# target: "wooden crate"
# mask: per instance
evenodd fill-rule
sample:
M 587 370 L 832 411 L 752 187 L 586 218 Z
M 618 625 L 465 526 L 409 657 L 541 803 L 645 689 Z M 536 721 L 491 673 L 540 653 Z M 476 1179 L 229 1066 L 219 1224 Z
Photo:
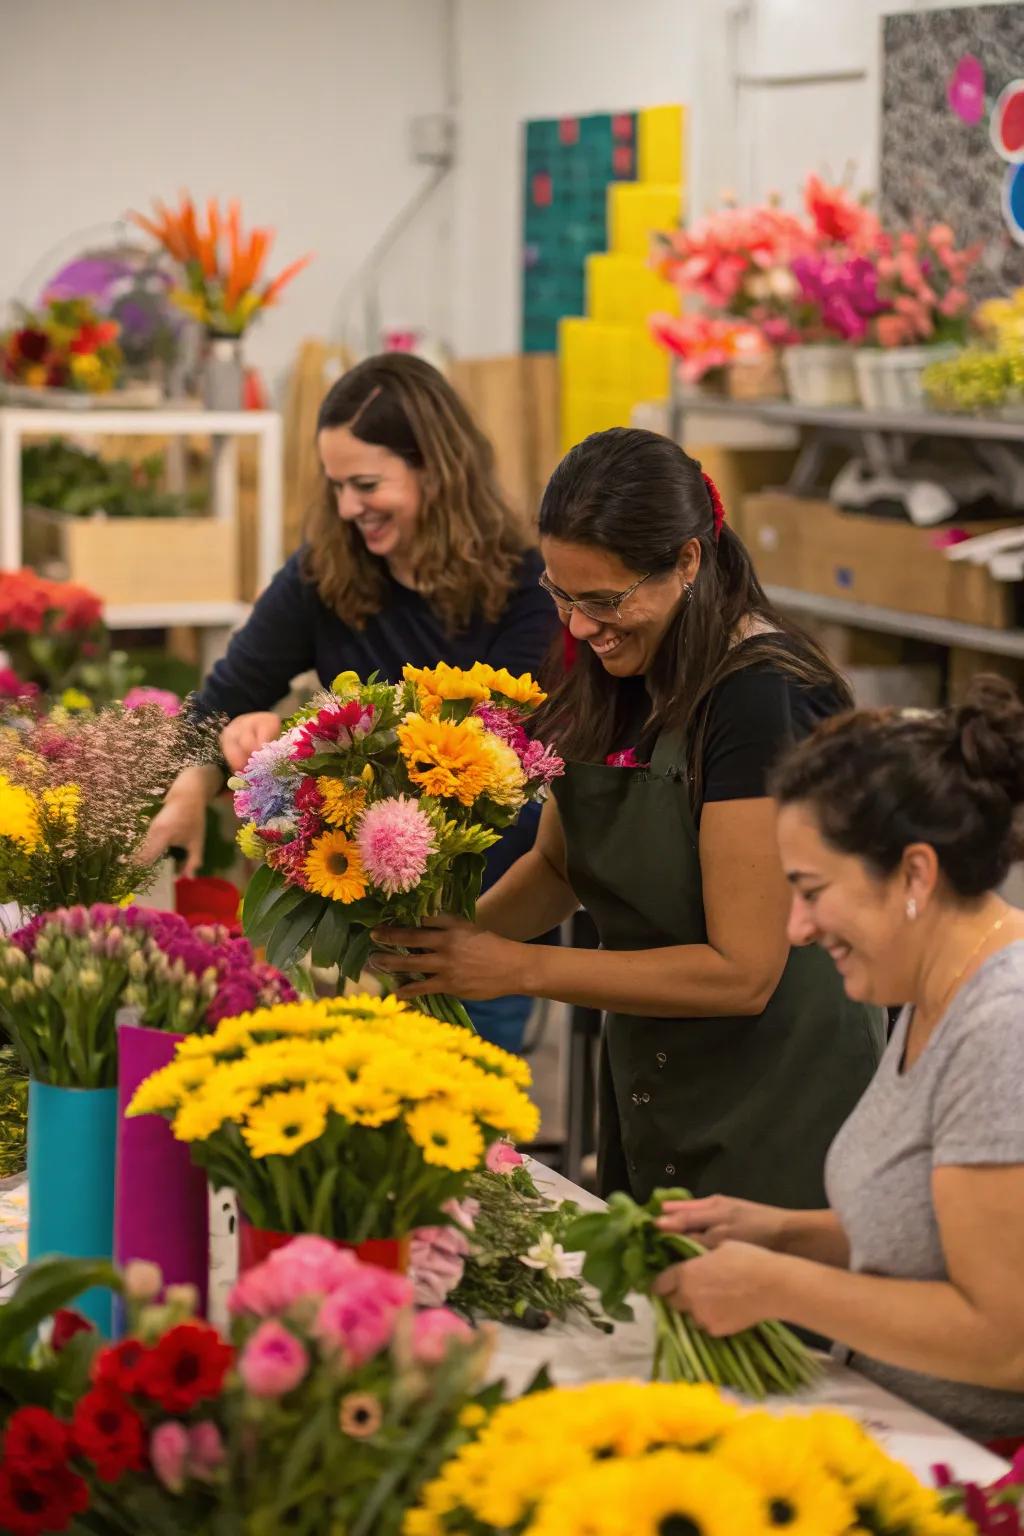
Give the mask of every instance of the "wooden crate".
M 236 601 L 239 595 L 237 536 L 234 524 L 206 517 L 130 518 L 77 518 L 30 506 L 24 512 L 24 557 L 27 563 L 53 578 L 72 580 L 89 588 L 110 605 L 135 605 L 177 602 Z
M 987 568 L 948 560 L 942 550 L 934 546 L 931 531 L 900 520 L 840 512 L 830 503 L 797 498 L 780 492 L 747 497 L 743 510 L 743 531 L 761 582 L 910 613 L 1000 629 L 1014 625 L 1014 587 L 994 579 Z M 998 522 L 971 524 L 972 534 L 1013 524 Z

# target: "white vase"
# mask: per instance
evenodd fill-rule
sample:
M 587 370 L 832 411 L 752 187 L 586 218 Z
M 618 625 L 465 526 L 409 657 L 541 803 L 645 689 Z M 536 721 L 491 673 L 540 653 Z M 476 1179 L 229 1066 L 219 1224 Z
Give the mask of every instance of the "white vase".
M 945 361 L 957 355 L 959 348 L 954 344 L 889 348 L 860 348 L 855 355 L 854 362 L 861 403 L 866 411 L 912 412 L 926 410 L 927 402 L 922 380 L 925 369 L 934 363 Z
M 845 344 L 814 344 L 788 347 L 783 353 L 783 365 L 790 397 L 795 403 L 814 408 L 842 408 L 859 404 L 859 395 L 853 361 L 855 349 Z

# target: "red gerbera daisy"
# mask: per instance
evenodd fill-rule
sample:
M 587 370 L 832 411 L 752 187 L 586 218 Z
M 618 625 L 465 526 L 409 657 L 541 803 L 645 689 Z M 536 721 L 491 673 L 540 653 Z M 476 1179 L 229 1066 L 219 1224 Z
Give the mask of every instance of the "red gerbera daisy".
M 49 1471 L 64 1464 L 68 1458 L 70 1443 L 68 1427 L 47 1410 L 40 1407 L 29 1406 L 18 1409 L 9 1419 L 3 1441 L 4 1464 L 24 1475 Z
M 76 1404 L 73 1422 L 73 1439 L 78 1450 L 93 1463 L 100 1478 L 109 1482 L 116 1481 L 129 1470 L 141 1470 L 144 1464 L 145 1431 L 142 1421 L 123 1394 L 112 1386 L 96 1386 Z
M 141 1388 L 168 1413 L 178 1414 L 187 1412 L 200 1402 L 218 1395 L 233 1357 L 233 1351 L 213 1328 L 198 1322 L 180 1324 L 171 1329 L 148 1354 Z
M 65 1467 L 51 1469 L 43 1476 L 33 1478 L 4 1463 L 0 1468 L 0 1528 L 10 1536 L 38 1536 L 44 1532 L 61 1532 L 67 1529 L 75 1517 L 85 1512 L 89 1505 L 88 1489 L 83 1479 Z
M 112 1387 L 128 1395 L 145 1391 L 145 1365 L 149 1350 L 142 1342 L 134 1338 L 128 1338 L 117 1345 L 105 1348 L 97 1354 L 92 1367 L 92 1380 L 94 1385 Z

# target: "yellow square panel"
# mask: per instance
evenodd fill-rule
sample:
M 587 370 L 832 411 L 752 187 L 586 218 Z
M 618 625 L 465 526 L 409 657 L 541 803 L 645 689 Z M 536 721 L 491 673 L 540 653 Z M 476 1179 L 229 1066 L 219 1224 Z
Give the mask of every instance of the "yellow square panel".
M 680 184 L 662 185 L 620 182 L 611 184 L 608 189 L 608 220 L 610 249 L 617 253 L 644 257 L 649 257 L 654 232 L 671 230 L 679 226 L 682 212 L 682 188 Z
M 630 325 L 644 325 L 652 313 L 680 314 L 680 297 L 677 289 L 656 274 L 645 257 L 624 255 L 617 253 L 594 253 L 586 260 L 587 304 L 588 317 L 601 322 Z
M 562 451 L 566 452 L 589 435 L 618 426 L 629 426 L 634 402 L 627 393 L 589 393 L 585 392 L 562 398 Z
M 668 184 L 685 182 L 685 154 L 686 108 L 680 105 L 663 105 L 642 110 L 638 115 L 638 180 L 642 182 Z

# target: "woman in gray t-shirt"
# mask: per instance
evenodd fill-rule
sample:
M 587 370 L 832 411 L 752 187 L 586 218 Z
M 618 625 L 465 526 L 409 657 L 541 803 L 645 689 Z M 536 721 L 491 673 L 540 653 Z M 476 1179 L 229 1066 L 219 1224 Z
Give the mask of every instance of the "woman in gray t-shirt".
M 906 1002 L 876 1076 L 831 1147 L 826 1166 L 827 1211 L 790 1212 L 718 1196 L 674 1206 L 663 1225 L 699 1236 L 714 1251 L 667 1271 L 661 1290 L 714 1333 L 728 1333 L 774 1315 L 837 1341 L 855 1368 L 962 1431 L 983 1440 L 1024 1436 L 1024 918 L 995 893 L 1022 849 L 1019 812 L 1024 804 L 1024 708 L 1010 685 L 995 677 L 976 678 L 961 708 L 936 714 L 861 711 L 829 723 L 789 754 L 776 776 L 780 854 L 793 891 L 790 942 L 819 944 L 832 956 L 852 1000 L 876 1003 Z

